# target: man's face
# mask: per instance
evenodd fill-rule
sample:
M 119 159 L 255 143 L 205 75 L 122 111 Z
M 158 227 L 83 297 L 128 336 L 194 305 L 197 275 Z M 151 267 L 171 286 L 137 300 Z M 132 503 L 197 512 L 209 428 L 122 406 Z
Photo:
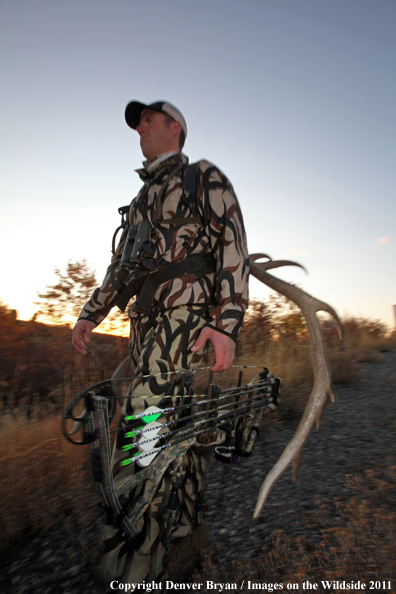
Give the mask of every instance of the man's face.
M 163 154 L 174 150 L 178 150 L 178 134 L 175 134 L 175 127 L 172 122 L 169 126 L 167 123 L 164 114 L 148 109 L 143 111 L 138 125 L 136 129 L 140 136 L 140 144 L 143 155 L 147 160 L 151 160 Z

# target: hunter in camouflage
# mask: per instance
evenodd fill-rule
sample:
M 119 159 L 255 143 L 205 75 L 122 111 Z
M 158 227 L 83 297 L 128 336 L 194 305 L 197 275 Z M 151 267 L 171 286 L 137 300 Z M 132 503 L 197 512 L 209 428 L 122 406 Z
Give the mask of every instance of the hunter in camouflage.
M 186 123 L 180 111 L 169 103 L 159 102 L 149 105 L 131 101 L 126 110 L 126 123 L 139 132 L 142 152 L 147 159 L 138 173 L 143 181 L 143 187 L 130 205 L 127 223 L 101 286 L 84 307 L 73 331 L 73 342 L 78 351 L 84 355 L 93 328 L 102 322 L 124 293 L 121 259 L 129 227 L 148 220 L 151 227 L 150 239 L 155 247 L 154 257 L 158 271 L 170 265 L 203 255 L 214 263 L 200 274 L 189 270 L 156 286 L 148 313 L 139 312 L 139 297 L 127 310 L 131 321 L 130 346 L 132 374 L 140 376 L 133 381 L 123 407 L 118 435 L 113 452 L 113 479 L 118 485 L 140 470 L 135 464 L 120 467 L 120 462 L 129 456 L 121 448 L 125 441 L 125 416 L 142 411 L 153 405 L 163 408 L 179 403 L 187 393 L 182 384 L 182 371 L 199 366 L 203 354 L 201 349 L 210 340 L 214 346 L 216 359 L 212 371 L 224 371 L 232 365 L 236 340 L 248 302 L 248 253 L 242 216 L 236 196 L 228 179 L 213 165 L 206 161 L 197 162 L 195 170 L 196 196 L 191 200 L 186 189 L 184 177 L 188 166 L 188 159 L 181 151 L 187 131 Z M 104 531 L 105 549 L 102 572 L 108 584 L 113 578 L 125 583 L 139 583 L 145 580 L 161 581 L 167 574 L 162 562 L 170 537 L 182 537 L 192 533 L 203 521 L 202 504 L 203 459 L 192 446 L 169 464 L 148 507 L 136 526 L 139 536 L 134 539 L 122 540 L 115 525 L 107 524 Z M 131 511 L 146 487 L 144 483 L 135 487 L 128 497 Z M 171 514 L 167 506 L 172 489 L 178 493 L 178 511 Z M 172 417 L 164 415 L 158 421 L 167 421 Z

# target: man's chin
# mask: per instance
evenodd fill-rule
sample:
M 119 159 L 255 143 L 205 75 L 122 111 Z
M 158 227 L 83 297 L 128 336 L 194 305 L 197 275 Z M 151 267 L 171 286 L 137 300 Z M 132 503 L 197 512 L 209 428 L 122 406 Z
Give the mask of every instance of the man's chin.
M 141 145 L 141 151 L 146 160 L 151 160 L 157 155 L 154 155 L 152 151 L 151 152 L 148 146 Z

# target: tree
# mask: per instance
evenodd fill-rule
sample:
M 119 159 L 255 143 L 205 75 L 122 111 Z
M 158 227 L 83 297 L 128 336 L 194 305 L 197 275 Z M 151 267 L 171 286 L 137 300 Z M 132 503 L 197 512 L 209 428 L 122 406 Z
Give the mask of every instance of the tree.
M 47 285 L 47 291 L 43 293 L 37 293 L 40 301 L 35 303 L 41 307 L 32 317 L 32 321 L 41 321 L 56 324 L 67 324 L 74 327 L 82 308 L 89 299 L 93 291 L 98 284 L 96 278 L 95 272 L 90 269 L 85 259 L 81 261 L 68 261 L 65 274 L 55 267 L 55 275 L 58 281 L 53 285 Z M 129 318 L 115 307 L 99 327 L 101 332 L 126 336 L 129 334 Z
M 65 274 L 60 269 L 55 268 L 55 275 L 58 281 L 53 285 L 47 285 L 47 291 L 42 293 L 38 292 L 39 302 L 34 302 L 41 307 L 34 316 L 35 320 L 40 319 L 43 321 L 58 324 L 71 324 L 75 322 L 83 306 L 88 300 L 97 284 L 95 272 L 90 269 L 85 259 L 81 261 L 68 261 Z

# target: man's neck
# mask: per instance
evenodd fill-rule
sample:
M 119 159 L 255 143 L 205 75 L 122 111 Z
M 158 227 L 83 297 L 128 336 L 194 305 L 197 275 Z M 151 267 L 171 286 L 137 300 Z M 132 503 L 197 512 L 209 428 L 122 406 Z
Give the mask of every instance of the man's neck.
M 158 165 L 171 156 L 174 155 L 178 154 L 178 151 L 174 150 L 169 152 L 168 152 L 154 158 L 155 159 L 145 161 L 144 160 L 143 165 L 147 172 L 149 173 L 158 166 Z
M 148 162 L 144 163 L 144 168 L 138 169 L 136 170 L 140 177 L 144 183 L 150 183 L 154 180 L 157 180 L 165 175 L 168 175 L 177 165 L 181 164 L 184 166 L 188 165 L 188 157 L 182 153 L 177 151 L 172 151 Z

